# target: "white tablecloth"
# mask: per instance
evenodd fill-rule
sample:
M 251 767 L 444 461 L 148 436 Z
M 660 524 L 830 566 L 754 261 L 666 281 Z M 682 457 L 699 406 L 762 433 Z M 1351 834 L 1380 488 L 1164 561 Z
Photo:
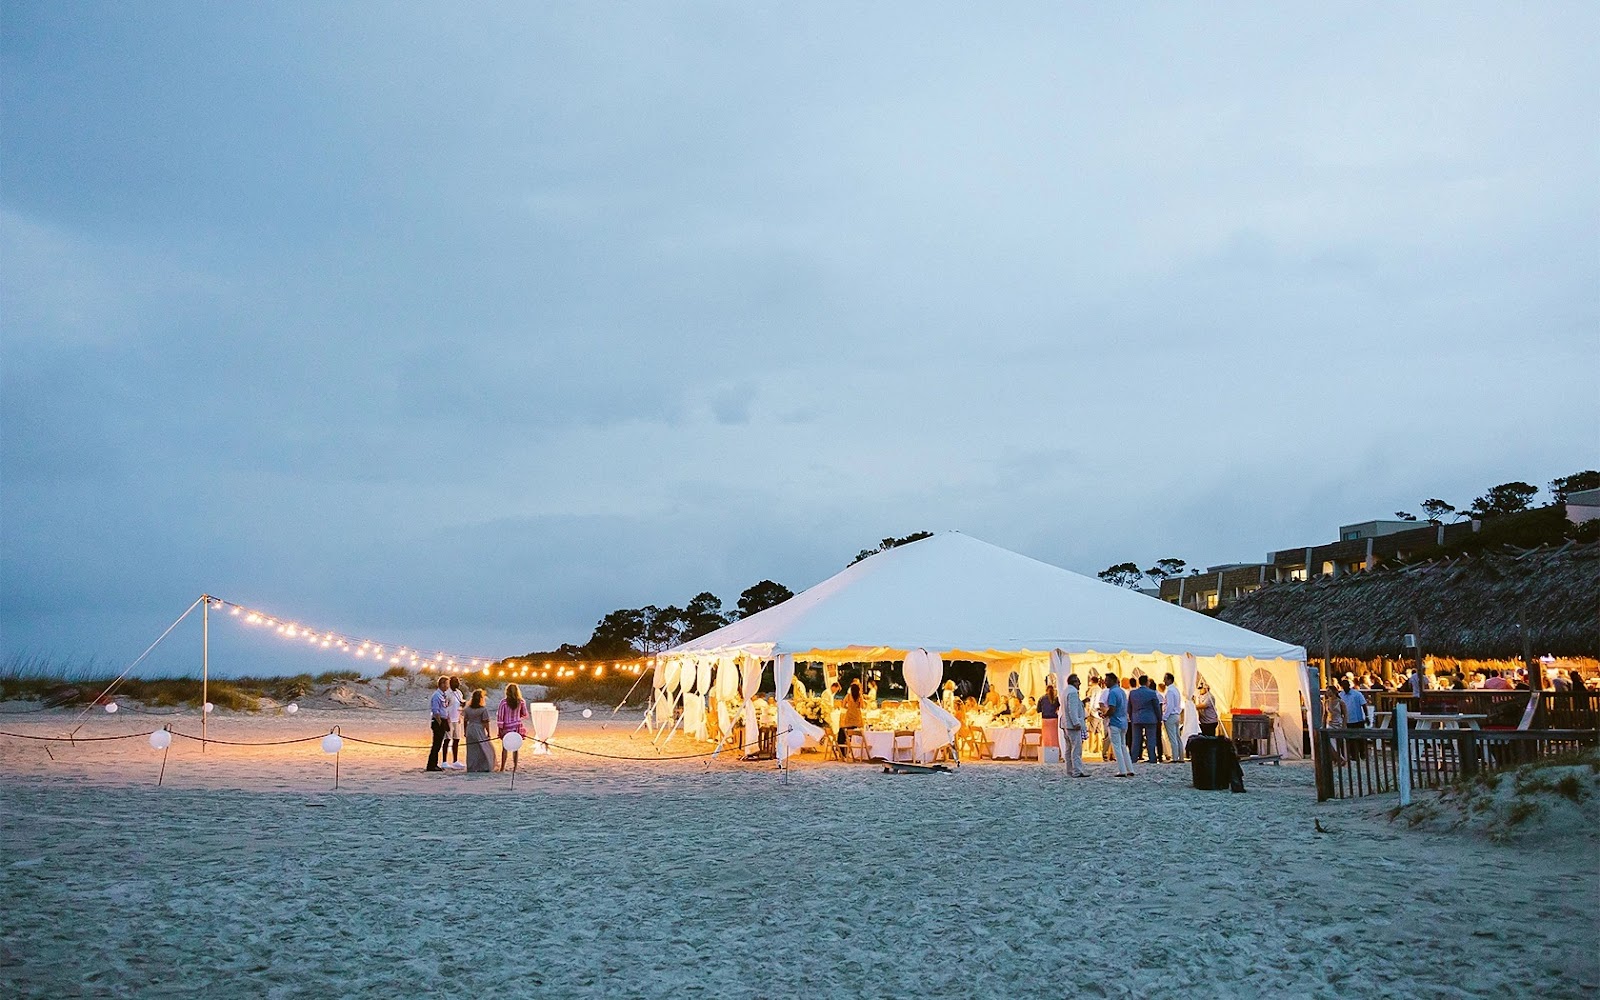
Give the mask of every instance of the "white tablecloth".
M 869 731 L 864 732 L 870 757 L 893 760 L 892 754 L 894 733 L 890 731 Z M 920 760 L 922 755 L 920 730 L 915 737 L 915 744 L 912 759 Z
M 549 753 L 547 742 L 553 737 L 558 723 L 559 713 L 555 705 L 550 703 L 530 703 L 529 707 L 534 740 L 530 749 L 532 753 L 539 754 Z
M 1019 759 L 1024 727 L 991 727 L 984 730 L 993 747 L 993 756 L 997 759 Z

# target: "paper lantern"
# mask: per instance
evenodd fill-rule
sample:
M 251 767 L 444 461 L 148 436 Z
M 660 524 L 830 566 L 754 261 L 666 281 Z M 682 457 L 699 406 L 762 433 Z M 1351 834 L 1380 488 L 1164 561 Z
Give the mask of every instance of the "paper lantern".
M 153 732 L 149 736 L 149 743 L 153 749 L 163 750 L 169 747 L 171 742 L 171 733 L 164 728 Z
M 593 714 L 592 709 L 584 708 L 581 714 L 583 718 L 591 718 Z
M 285 706 L 285 712 L 292 715 L 298 712 L 298 705 L 294 703 L 290 703 Z
M 328 754 L 338 754 L 342 748 L 342 738 L 338 735 L 334 733 L 330 733 L 321 740 L 321 747 L 324 752 Z
M 502 743 L 503 747 L 506 751 L 515 752 L 519 751 L 524 741 L 522 734 L 516 731 L 512 731 L 505 733 L 502 737 Z
M 208 714 L 213 712 L 215 706 L 211 702 L 206 702 L 203 706 L 203 711 Z
M 118 704 L 114 702 L 110 702 L 105 705 L 105 710 L 107 713 L 114 714 L 119 710 Z

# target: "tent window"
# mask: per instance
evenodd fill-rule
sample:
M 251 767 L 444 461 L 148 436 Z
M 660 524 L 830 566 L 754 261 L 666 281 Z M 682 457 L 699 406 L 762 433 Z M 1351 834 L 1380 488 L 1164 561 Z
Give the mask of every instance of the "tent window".
M 1017 671 L 1011 671 L 1007 678 L 1007 693 L 1021 698 L 1021 674 Z
M 1277 680 L 1268 669 L 1259 667 L 1252 671 L 1249 680 L 1251 707 L 1274 713 L 1279 712 L 1279 694 Z

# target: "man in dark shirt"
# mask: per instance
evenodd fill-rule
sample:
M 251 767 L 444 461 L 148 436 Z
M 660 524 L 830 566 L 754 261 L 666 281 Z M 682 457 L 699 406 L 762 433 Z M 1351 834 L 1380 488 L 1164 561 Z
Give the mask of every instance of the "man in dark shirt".
M 1158 734 L 1162 712 L 1162 700 L 1151 684 L 1151 680 L 1147 677 L 1128 695 L 1131 726 L 1131 755 L 1134 762 L 1139 762 L 1143 748 L 1148 747 L 1147 763 L 1157 763 L 1159 751 Z

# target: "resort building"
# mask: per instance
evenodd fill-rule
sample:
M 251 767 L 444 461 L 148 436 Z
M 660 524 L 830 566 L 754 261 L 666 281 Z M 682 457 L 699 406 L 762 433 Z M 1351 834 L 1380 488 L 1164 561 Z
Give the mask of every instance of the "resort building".
M 1568 494 L 1565 501 L 1565 512 L 1568 521 L 1574 525 L 1581 524 L 1600 519 L 1600 489 L 1593 489 Z
M 1203 573 L 1197 571 L 1187 576 L 1174 577 L 1161 581 L 1158 595 L 1162 600 L 1196 610 L 1214 610 L 1275 580 L 1269 563 L 1237 563 L 1211 566 Z
M 1293 582 L 1325 577 L 1336 579 L 1349 574 L 1372 571 L 1387 562 L 1404 560 L 1418 553 L 1459 542 L 1481 529 L 1482 521 L 1473 520 L 1447 524 L 1419 523 L 1403 521 L 1373 521 L 1341 526 L 1339 541 L 1317 546 L 1276 551 L 1268 554 L 1269 578 L 1272 582 Z

